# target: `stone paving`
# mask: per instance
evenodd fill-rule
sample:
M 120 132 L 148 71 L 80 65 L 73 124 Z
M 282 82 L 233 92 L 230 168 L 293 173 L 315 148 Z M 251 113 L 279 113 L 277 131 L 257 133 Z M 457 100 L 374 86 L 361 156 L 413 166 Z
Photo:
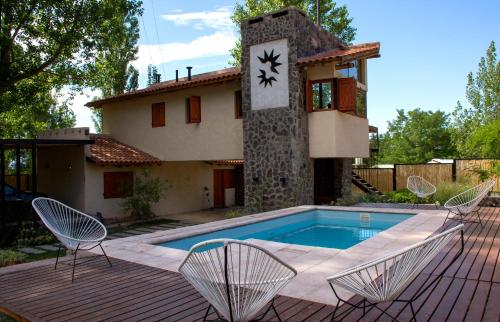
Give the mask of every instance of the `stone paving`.
M 175 229 L 183 227 L 191 226 L 194 224 L 189 222 L 183 221 L 178 222 L 172 222 L 167 224 L 163 224 L 150 226 L 146 226 L 123 231 L 121 232 L 110 234 L 108 235 L 107 240 L 113 240 L 121 238 L 129 237 L 152 233 L 160 231 Z M 17 251 L 30 255 L 36 255 L 43 254 L 47 252 L 57 251 L 59 247 L 58 242 L 53 244 L 41 245 L 35 246 L 18 248 Z

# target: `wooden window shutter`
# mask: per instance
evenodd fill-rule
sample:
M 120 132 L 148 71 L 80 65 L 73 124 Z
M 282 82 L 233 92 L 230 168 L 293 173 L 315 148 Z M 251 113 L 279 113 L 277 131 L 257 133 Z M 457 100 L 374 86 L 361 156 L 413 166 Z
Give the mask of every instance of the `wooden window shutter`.
M 236 119 L 240 119 L 243 117 L 242 108 L 242 91 L 240 90 L 236 91 L 235 92 L 235 117 Z
M 156 103 L 152 104 L 152 127 L 161 127 L 165 126 L 165 104 L 166 103 L 162 102 L 160 103 Z
M 352 78 L 339 78 L 337 81 L 337 109 L 342 112 L 356 112 L 356 106 L 357 86 L 356 79 Z
M 313 84 L 312 80 L 307 80 L 306 87 L 306 111 L 309 113 L 313 112 Z
M 104 198 L 121 198 L 126 197 L 132 195 L 133 191 L 133 172 L 104 172 L 103 176 L 104 182 L 104 192 L 103 194 Z
M 191 96 L 189 99 L 189 123 L 200 123 L 201 121 L 201 97 L 199 96 Z

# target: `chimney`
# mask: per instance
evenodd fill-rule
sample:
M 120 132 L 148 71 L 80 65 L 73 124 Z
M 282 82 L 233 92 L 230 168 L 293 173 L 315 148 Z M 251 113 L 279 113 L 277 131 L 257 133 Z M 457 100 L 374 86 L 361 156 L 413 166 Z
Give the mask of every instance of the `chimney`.
M 155 82 L 156 83 L 160 83 L 161 79 L 161 74 L 156 73 L 154 74 Z
M 194 67 L 190 66 L 185 67 L 187 68 L 188 72 L 188 81 L 191 81 L 191 69 Z
M 179 79 L 179 73 L 177 69 L 175 72 L 175 79 L 177 83 Z

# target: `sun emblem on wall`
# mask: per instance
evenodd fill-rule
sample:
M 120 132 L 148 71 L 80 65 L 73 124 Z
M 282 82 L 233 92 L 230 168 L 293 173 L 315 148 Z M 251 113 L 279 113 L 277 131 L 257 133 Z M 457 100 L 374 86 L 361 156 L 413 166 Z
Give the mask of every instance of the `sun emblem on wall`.
M 257 77 L 261 79 L 259 85 L 263 83 L 266 88 L 268 84 L 272 87 L 274 80 L 276 83 L 277 79 L 270 73 L 280 74 L 276 68 L 277 67 L 283 64 L 277 61 L 280 56 L 280 54 L 276 55 L 274 55 L 274 49 L 268 54 L 266 50 L 264 50 L 264 57 L 257 56 L 257 57 L 263 65 L 264 64 L 270 63 L 270 67 L 269 68 L 270 72 L 268 76 L 266 70 L 262 69 L 259 69 L 260 73 L 261 74 Z

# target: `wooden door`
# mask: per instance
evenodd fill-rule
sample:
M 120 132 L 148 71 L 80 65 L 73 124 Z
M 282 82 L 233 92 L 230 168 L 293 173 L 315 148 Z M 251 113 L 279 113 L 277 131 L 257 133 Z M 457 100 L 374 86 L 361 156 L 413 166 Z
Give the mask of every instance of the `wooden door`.
M 223 207 L 225 206 L 224 189 L 224 170 L 220 169 L 214 169 L 214 207 Z

